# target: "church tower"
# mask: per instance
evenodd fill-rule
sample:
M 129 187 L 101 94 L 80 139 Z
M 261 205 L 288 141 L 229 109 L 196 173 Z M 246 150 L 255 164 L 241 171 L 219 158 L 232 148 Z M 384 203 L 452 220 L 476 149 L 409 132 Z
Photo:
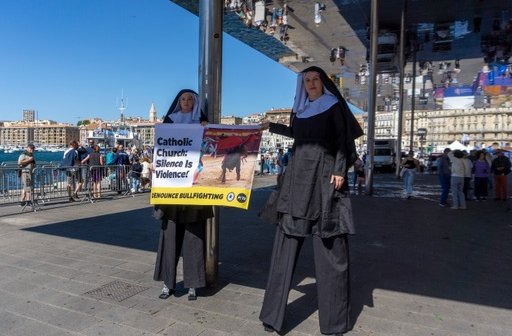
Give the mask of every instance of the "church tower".
M 155 122 L 157 121 L 157 112 L 153 102 L 152 103 L 149 112 L 149 121 L 154 123 Z

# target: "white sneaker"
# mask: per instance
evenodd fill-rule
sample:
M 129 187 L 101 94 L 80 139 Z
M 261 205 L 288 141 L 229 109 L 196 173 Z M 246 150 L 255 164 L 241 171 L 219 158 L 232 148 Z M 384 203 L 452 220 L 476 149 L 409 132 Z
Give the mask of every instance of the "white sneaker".
M 456 210 L 459 208 L 454 206 L 449 209 Z

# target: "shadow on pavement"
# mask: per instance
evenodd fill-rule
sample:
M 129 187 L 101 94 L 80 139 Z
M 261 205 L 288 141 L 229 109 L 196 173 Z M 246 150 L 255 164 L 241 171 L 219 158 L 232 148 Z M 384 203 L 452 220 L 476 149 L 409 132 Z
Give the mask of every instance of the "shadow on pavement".
M 512 231 L 510 214 L 501 202 L 468 202 L 468 210 L 454 210 L 439 207 L 437 203 L 427 199 L 417 198 L 409 200 L 393 197 L 369 197 L 359 196 L 353 198 L 354 213 L 358 234 L 350 238 L 352 293 L 352 318 L 356 321 L 364 306 L 373 306 L 373 290 L 378 289 L 502 308 L 512 309 L 512 302 L 507 294 L 512 287 Z M 274 235 L 275 226 L 258 220 L 257 213 L 270 193 L 270 187 L 253 190 L 250 209 L 246 211 L 230 208 L 221 208 L 219 281 L 215 287 L 205 291 L 206 296 L 213 295 L 227 284 L 232 283 L 259 289 L 265 288 Z M 160 225 L 151 217 L 152 209 L 148 208 L 24 229 L 29 231 L 149 251 L 156 251 Z M 307 239 L 301 252 L 292 287 L 299 293 L 288 306 L 287 318 L 284 332 L 291 330 L 317 311 L 312 245 L 311 240 Z

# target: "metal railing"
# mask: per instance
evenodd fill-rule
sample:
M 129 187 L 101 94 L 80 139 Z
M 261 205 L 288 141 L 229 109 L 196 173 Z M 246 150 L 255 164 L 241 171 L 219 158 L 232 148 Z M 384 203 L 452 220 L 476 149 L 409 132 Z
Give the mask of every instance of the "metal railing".
M 83 165 L 68 167 L 58 167 L 54 165 L 45 165 L 39 166 L 32 170 L 22 170 L 18 167 L 13 165 L 0 165 L 0 206 L 5 205 L 19 203 L 24 189 L 30 192 L 28 200 L 22 208 L 22 211 L 29 207 L 35 212 L 43 205 L 54 202 L 73 201 L 88 202 L 93 203 L 98 199 L 113 195 L 128 196 L 139 190 L 134 190 L 133 179 L 130 165 L 91 166 Z

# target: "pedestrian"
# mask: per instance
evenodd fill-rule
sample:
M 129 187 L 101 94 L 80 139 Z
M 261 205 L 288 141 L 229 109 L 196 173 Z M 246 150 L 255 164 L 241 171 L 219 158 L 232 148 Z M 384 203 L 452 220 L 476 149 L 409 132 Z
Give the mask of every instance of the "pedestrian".
M 144 167 L 140 164 L 138 156 L 134 156 L 136 157 L 133 157 L 133 163 L 131 166 L 131 173 L 130 177 L 131 181 L 131 188 L 130 190 L 132 194 L 139 192 L 139 188 L 141 183 L 141 175 L 143 168 Z
M 494 179 L 493 174 L 489 174 L 488 181 L 488 188 L 489 190 L 493 190 Z M 491 153 L 487 152 L 485 152 L 485 158 L 489 165 L 490 168 L 492 166 L 492 162 L 494 158 L 492 157 Z
M 475 196 L 477 201 L 486 201 L 488 194 L 487 188 L 488 184 L 488 177 L 490 173 L 490 166 L 487 161 L 485 157 L 485 152 L 481 151 L 478 154 L 478 159 L 475 161 L 473 169 L 474 171 L 474 180 Z
M 280 188 L 282 180 L 282 175 L 284 171 L 284 161 L 283 163 L 284 157 L 284 152 L 283 148 L 279 148 L 278 150 L 278 154 L 276 159 L 277 169 L 277 177 L 276 181 L 277 183 L 277 187 Z
M 64 152 L 60 166 L 66 171 L 67 181 L 67 191 L 69 199 L 69 202 L 74 202 L 79 199 L 78 194 L 81 188 L 82 181 L 81 176 L 78 165 L 80 164 L 80 162 L 77 150 L 79 146 L 77 141 L 74 140 L 69 143 L 68 149 Z
M 143 191 L 145 190 L 147 185 L 151 186 L 151 165 L 149 161 L 148 157 L 143 157 L 141 164 L 143 168 L 141 174 L 141 187 Z
M 460 150 L 455 150 L 448 154 L 451 162 L 451 174 L 450 183 L 452 195 L 452 205 L 451 209 L 466 209 L 466 203 L 464 195 L 463 190 L 465 171 L 463 160 L 463 152 Z
M 116 181 L 115 188 L 120 195 L 123 190 L 129 190 L 130 186 L 128 184 L 127 173 L 131 165 L 128 153 L 126 152 L 123 144 L 119 143 L 117 146 L 117 155 L 115 163 L 116 167 L 115 179 Z
M 439 206 L 443 207 L 448 206 L 448 197 L 450 189 L 451 179 L 451 163 L 448 154 L 452 151 L 448 148 L 445 148 L 442 156 L 437 159 L 438 161 L 437 167 L 438 179 L 442 190 L 441 193 Z
M 356 186 L 358 183 L 359 171 L 363 170 L 363 176 L 364 174 L 364 165 L 362 159 L 359 157 L 358 157 L 355 162 L 353 166 L 353 187 L 354 191 L 356 190 Z
M 415 176 L 415 172 L 419 171 L 419 164 L 418 160 L 414 158 L 414 153 L 410 150 L 407 157 L 403 159 L 401 165 L 404 170 L 403 176 L 404 182 L 404 187 L 407 199 L 409 199 L 412 197 L 414 180 Z
M 97 199 L 101 198 L 101 181 L 103 176 L 102 171 L 104 163 L 103 157 L 100 152 L 100 147 L 92 142 L 91 146 L 92 150 L 85 159 L 84 161 L 88 162 L 89 166 L 92 185 L 92 189 L 91 193 L 92 197 Z
M 463 156 L 464 174 L 464 178 L 463 191 L 466 202 L 467 201 L 471 199 L 470 193 L 473 168 L 473 163 L 469 157 L 467 151 L 463 151 Z
M 25 206 L 27 203 L 32 202 L 33 174 L 36 164 L 35 160 L 34 155 L 35 146 L 32 144 L 28 144 L 25 151 L 21 153 L 18 159 L 19 174 L 18 174 L 21 178 L 22 184 L 22 188 L 20 202 L 20 206 Z
M 77 149 L 78 157 L 78 165 L 79 167 L 76 173 L 80 175 L 79 179 L 83 182 L 81 182 L 80 190 L 79 191 L 83 190 L 87 190 L 88 187 L 89 171 L 88 163 L 86 159 L 89 154 L 90 148 L 91 147 L 85 147 L 84 145 L 80 144 L 79 145 Z
M 285 311 L 292 279 L 297 259 L 305 237 L 312 236 L 315 259 L 314 264 L 317 282 L 320 331 L 324 334 L 340 335 L 350 329 L 349 316 L 349 279 L 348 234 L 355 234 L 352 216 L 347 172 L 357 158 L 354 139 L 364 134 L 335 85 L 323 70 L 317 67 L 309 67 L 298 75 L 296 94 L 289 127 L 281 124 L 270 123 L 270 132 L 294 138 L 293 156 L 289 162 L 277 199 L 278 222 L 267 284 L 260 315 L 265 331 L 280 331 L 283 326 Z
M 157 205 L 155 209 L 155 218 L 161 221 L 161 228 L 154 275 L 154 281 L 164 281 L 162 292 L 158 298 L 167 299 L 175 292 L 176 280 L 176 269 L 181 254 L 183 258 L 183 279 L 185 288 L 189 288 L 188 299 L 194 301 L 197 297 L 196 289 L 206 286 L 204 255 L 205 223 L 206 219 L 213 217 L 213 210 L 211 206 L 169 205 Z M 175 98 L 164 119 L 164 123 L 204 124 L 208 120 L 201 110 L 198 96 L 194 91 L 186 89 L 180 91 Z
M 508 176 L 511 171 L 511 162 L 509 158 L 504 155 L 503 150 L 497 148 L 496 152 L 496 156 L 492 162 L 491 171 L 494 176 L 495 192 L 495 200 L 499 200 L 506 201 L 508 192 Z

